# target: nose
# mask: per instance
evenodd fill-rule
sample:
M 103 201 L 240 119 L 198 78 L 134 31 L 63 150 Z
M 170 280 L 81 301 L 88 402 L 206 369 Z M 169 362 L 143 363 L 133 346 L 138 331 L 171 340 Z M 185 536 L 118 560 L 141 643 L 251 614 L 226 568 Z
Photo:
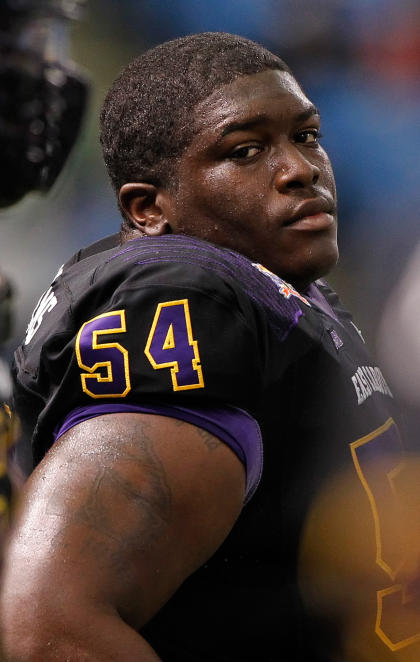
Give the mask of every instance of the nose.
M 320 171 L 319 167 L 310 161 L 300 150 L 295 144 L 289 144 L 287 152 L 282 151 L 276 168 L 275 181 L 275 186 L 279 191 L 283 191 L 296 188 L 302 188 L 316 184 L 320 175 Z

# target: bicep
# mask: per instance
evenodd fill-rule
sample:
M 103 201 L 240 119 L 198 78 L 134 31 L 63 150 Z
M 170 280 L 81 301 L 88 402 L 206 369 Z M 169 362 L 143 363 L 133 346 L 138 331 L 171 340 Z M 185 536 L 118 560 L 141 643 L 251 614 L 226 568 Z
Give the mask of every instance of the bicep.
M 149 620 L 192 572 L 205 562 L 220 545 L 232 527 L 242 507 L 245 483 L 245 472 L 242 464 L 230 448 L 202 429 L 170 418 L 140 414 L 113 414 L 85 421 L 63 435 L 36 470 L 27 485 L 9 552 L 9 558 L 13 558 L 14 575 L 20 574 L 20 585 L 28 581 L 50 601 L 53 585 L 77 601 L 89 601 L 115 609 L 127 623 L 137 628 Z

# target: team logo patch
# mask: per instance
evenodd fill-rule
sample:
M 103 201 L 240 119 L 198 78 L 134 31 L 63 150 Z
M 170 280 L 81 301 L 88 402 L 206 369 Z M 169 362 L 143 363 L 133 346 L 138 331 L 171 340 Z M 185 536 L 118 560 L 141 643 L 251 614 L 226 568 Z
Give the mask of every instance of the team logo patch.
M 292 296 L 297 298 L 305 304 L 310 307 L 312 306 L 307 299 L 303 296 L 292 286 L 262 265 L 258 263 L 253 263 L 253 266 L 259 270 L 262 273 L 271 279 L 277 286 L 280 293 L 284 298 L 288 299 Z
M 328 331 L 335 347 L 338 351 L 343 345 L 343 341 L 335 330 L 336 329 L 332 328 L 328 330 Z

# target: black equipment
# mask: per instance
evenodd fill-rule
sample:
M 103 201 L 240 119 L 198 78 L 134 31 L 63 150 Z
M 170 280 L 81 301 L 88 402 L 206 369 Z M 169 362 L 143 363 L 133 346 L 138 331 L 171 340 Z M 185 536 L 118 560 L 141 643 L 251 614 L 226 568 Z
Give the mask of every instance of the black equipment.
M 69 58 L 68 49 L 70 23 L 80 17 L 86 0 L 0 0 L 0 208 L 15 203 L 30 191 L 45 192 L 51 188 L 62 168 L 78 135 L 87 99 L 88 87 L 87 79 Z

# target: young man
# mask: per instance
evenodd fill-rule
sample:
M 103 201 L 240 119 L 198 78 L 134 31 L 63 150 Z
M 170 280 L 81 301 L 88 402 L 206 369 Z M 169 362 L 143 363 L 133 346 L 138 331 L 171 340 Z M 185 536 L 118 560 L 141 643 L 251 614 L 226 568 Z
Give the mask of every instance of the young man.
M 388 660 L 397 636 L 375 616 L 377 593 L 370 584 L 357 585 L 344 571 L 335 583 L 328 574 L 329 556 L 336 559 L 354 537 L 358 519 L 368 520 L 366 567 L 384 589 L 394 583 L 382 566 L 375 571 L 375 555 L 383 542 L 369 488 L 368 460 L 389 450 L 400 454 L 400 441 L 392 413 L 393 397 L 378 367 L 373 365 L 358 331 L 330 288 L 319 279 L 336 264 L 336 193 L 330 161 L 319 142 L 320 117 L 282 60 L 242 37 L 207 32 L 168 42 L 146 53 L 129 65 L 108 93 L 102 115 L 102 142 L 106 161 L 124 219 L 120 237 L 110 237 L 78 253 L 59 272 L 35 310 L 25 340 L 16 355 L 16 406 L 25 426 L 32 429 L 36 468 L 27 486 L 8 553 L 2 601 L 6 661 L 40 660 L 230 662 L 330 661 L 342 659 L 341 620 L 352 593 L 364 592 L 359 604 L 373 606 L 366 627 L 381 660 Z M 332 490 L 333 508 L 318 514 L 322 496 L 342 470 L 352 497 L 335 519 L 355 526 L 345 544 L 328 529 L 340 493 Z M 339 562 L 330 575 L 339 576 Z

